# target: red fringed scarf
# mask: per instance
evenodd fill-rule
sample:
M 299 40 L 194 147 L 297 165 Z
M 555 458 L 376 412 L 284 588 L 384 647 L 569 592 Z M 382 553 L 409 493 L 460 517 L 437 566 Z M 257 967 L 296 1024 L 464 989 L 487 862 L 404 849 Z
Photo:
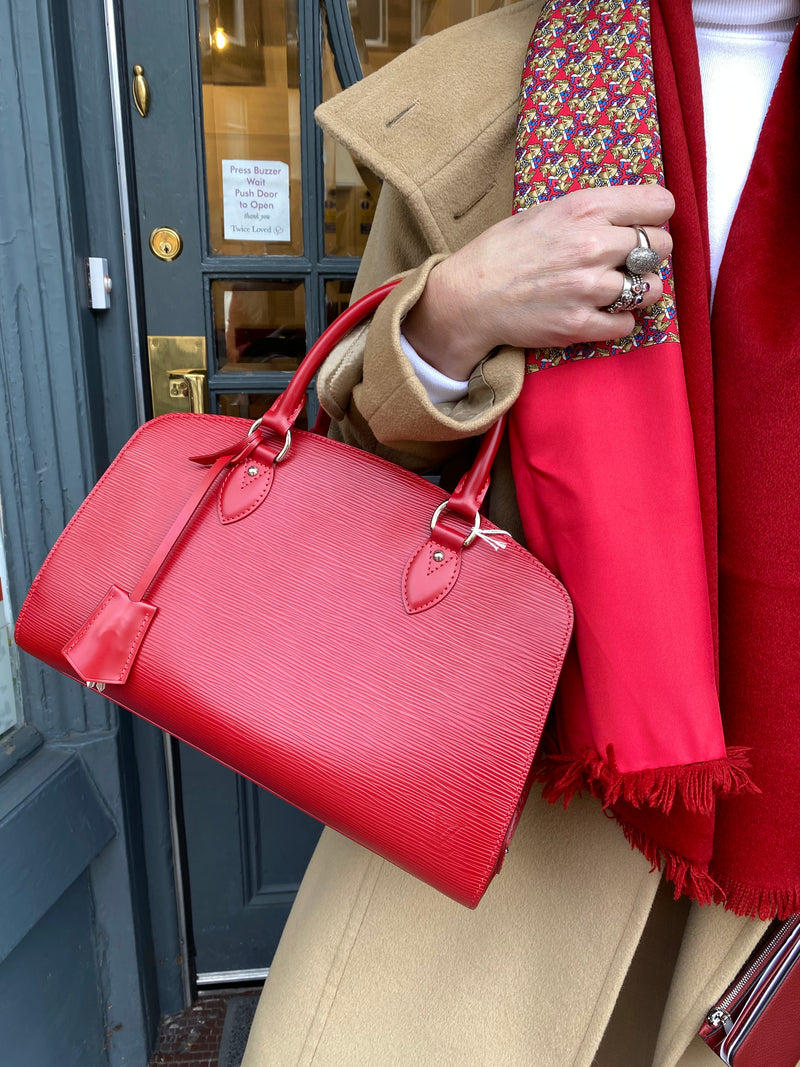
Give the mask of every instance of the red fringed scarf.
M 584 788 L 597 795 L 635 845 L 674 882 L 676 892 L 762 918 L 800 911 L 800 653 L 800 454 L 795 440 L 800 423 L 799 219 L 791 204 L 800 183 L 800 41 L 796 35 L 778 83 L 725 251 L 709 323 L 710 285 L 701 86 L 690 0 L 550 0 L 535 27 L 523 76 L 518 136 L 515 211 L 589 185 L 667 181 L 679 205 L 671 223 L 675 260 L 664 272 L 665 298 L 642 315 L 636 334 L 622 342 L 529 353 L 528 376 L 511 420 L 512 461 L 528 545 L 566 582 L 576 609 L 575 637 L 560 685 L 555 717 L 555 748 L 543 758 L 540 773 L 548 799 L 565 799 Z

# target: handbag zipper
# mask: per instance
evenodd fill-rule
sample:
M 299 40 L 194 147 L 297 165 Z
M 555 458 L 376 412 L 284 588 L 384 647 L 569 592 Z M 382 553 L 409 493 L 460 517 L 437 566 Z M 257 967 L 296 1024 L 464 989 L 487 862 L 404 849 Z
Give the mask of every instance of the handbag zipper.
M 722 997 L 710 1010 L 705 1019 L 712 1031 L 722 1026 L 726 1035 L 730 1030 L 732 1023 L 731 1009 L 750 983 L 754 975 L 758 973 L 783 941 L 800 922 L 800 915 L 795 915 L 783 923 L 752 962 L 739 976 Z

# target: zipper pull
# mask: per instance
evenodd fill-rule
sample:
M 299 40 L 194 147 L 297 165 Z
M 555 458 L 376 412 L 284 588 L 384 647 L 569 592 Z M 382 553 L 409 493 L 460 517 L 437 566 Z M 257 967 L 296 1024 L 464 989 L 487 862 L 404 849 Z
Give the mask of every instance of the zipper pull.
M 717 1006 L 710 1010 L 706 1018 L 710 1027 L 717 1030 L 721 1025 L 727 1035 L 731 1027 L 731 1016 L 723 1007 Z

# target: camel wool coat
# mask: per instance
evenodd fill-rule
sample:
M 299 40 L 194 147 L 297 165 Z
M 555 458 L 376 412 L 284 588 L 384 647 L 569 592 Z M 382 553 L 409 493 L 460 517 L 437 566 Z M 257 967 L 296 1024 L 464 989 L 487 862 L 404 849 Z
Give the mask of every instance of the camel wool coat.
M 592 798 L 578 798 L 566 811 L 543 802 L 534 788 L 503 869 L 473 913 L 329 830 L 325 830 L 298 894 L 259 1005 L 242 1067 L 590 1067 L 712 1067 L 720 1062 L 695 1035 L 703 1017 L 763 935 L 766 924 L 671 898 L 671 893 Z M 354 297 L 401 273 L 405 277 L 368 323 L 345 338 L 320 373 L 319 390 L 337 437 L 420 471 L 441 464 L 455 476 L 464 465 L 465 442 L 481 433 L 515 401 L 523 382 L 523 352 L 500 348 L 474 370 L 465 399 L 434 407 L 398 345 L 402 318 L 418 298 L 432 265 L 511 212 L 515 127 L 524 54 L 543 0 L 524 0 L 431 37 L 317 110 L 319 124 L 384 181 Z M 495 464 L 490 502 L 492 521 L 521 537 L 507 452 Z

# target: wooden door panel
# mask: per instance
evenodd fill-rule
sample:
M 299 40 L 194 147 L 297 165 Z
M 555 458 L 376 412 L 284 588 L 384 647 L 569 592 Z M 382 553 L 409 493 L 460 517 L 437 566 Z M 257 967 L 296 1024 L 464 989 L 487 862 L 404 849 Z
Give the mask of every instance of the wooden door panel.
M 212 974 L 236 971 L 259 971 L 269 966 L 298 887 L 322 828 L 320 824 L 195 750 L 181 744 L 181 770 L 196 970 L 200 984 L 208 983 Z

